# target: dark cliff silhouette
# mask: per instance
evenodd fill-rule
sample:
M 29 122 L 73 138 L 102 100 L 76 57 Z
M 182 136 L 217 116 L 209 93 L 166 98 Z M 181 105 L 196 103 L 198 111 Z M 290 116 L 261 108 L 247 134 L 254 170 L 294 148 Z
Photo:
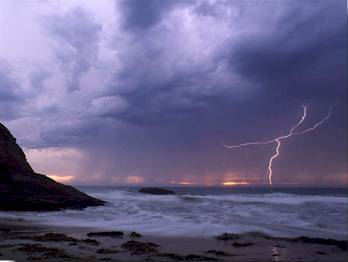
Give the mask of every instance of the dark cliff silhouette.
M 51 211 L 69 208 L 79 209 L 84 207 L 102 205 L 104 202 L 87 195 L 70 186 L 61 184 L 43 175 L 35 173 L 27 161 L 23 151 L 16 142 L 16 140 L 5 126 L 0 123 L 0 210 L 27 211 Z

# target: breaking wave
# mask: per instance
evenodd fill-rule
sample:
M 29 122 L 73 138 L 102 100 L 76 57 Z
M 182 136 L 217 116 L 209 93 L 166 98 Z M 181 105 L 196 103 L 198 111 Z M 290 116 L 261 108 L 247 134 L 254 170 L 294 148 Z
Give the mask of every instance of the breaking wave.
M 186 194 L 162 196 L 147 195 L 120 189 L 108 190 L 102 189 L 86 192 L 109 203 L 105 206 L 93 207 L 82 210 L 69 210 L 54 212 L 0 212 L 0 217 L 21 218 L 52 225 L 67 226 L 83 226 L 111 230 L 133 230 L 148 234 L 166 236 L 210 237 L 225 232 L 243 233 L 244 232 L 257 231 L 276 236 L 293 237 L 302 235 L 314 237 L 320 237 L 340 239 L 347 239 L 347 196 L 300 195 L 285 193 L 209 195 Z

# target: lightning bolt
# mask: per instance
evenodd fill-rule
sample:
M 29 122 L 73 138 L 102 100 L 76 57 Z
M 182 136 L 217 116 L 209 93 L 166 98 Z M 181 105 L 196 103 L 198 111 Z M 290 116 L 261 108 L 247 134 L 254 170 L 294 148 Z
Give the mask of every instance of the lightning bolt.
M 272 179 L 273 171 L 272 167 L 273 161 L 277 159 L 280 154 L 281 140 L 290 138 L 291 136 L 305 134 L 314 130 L 320 126 L 331 117 L 332 110 L 333 106 L 331 106 L 326 116 L 316 123 L 311 127 L 301 131 L 296 131 L 297 128 L 300 127 L 305 120 L 307 116 L 307 108 L 306 106 L 302 106 L 303 110 L 303 113 L 299 121 L 289 130 L 287 134 L 268 140 L 251 142 L 244 143 L 236 145 L 227 145 L 221 138 L 221 142 L 225 148 L 232 149 L 240 148 L 249 146 L 254 145 L 259 145 L 276 144 L 275 152 L 270 158 L 268 164 L 268 176 L 269 184 L 272 185 Z

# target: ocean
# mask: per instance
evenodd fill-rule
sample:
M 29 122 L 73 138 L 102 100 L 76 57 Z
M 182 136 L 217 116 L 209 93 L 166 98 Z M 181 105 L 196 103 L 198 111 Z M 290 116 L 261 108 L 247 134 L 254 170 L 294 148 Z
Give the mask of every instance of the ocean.
M 0 212 L 0 218 L 19 218 L 45 224 L 61 226 L 84 226 L 102 230 L 113 230 L 136 231 L 144 234 L 174 237 L 210 237 L 226 232 L 236 233 L 253 232 L 262 232 L 273 236 L 290 237 L 302 236 L 341 239 L 347 239 L 347 220 L 348 194 L 346 189 L 328 188 L 257 188 L 243 187 L 239 188 L 231 187 L 218 188 L 206 187 L 165 187 L 176 191 L 176 195 L 157 196 L 138 193 L 138 187 L 80 187 L 79 189 L 97 198 L 107 201 L 107 205 L 99 207 L 92 207 L 82 210 L 68 210 L 53 212 Z

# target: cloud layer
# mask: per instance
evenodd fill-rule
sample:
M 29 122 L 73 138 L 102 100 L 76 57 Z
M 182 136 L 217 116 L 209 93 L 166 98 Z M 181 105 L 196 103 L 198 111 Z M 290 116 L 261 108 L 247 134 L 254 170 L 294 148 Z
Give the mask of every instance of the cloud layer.
M 151 0 L 143 1 L 99 1 L 43 2 L 3 1 L 0 18 L 4 26 L 0 30 L 0 36 L 8 36 L 0 44 L 0 120 L 10 127 L 20 142 L 34 158 L 35 167 L 44 172 L 57 175 L 56 153 L 48 159 L 46 152 L 60 152 L 66 157 L 71 152 L 80 156 L 67 158 L 67 167 L 73 166 L 74 183 L 168 183 L 172 181 L 191 181 L 205 184 L 234 180 L 262 183 L 266 182 L 267 159 L 272 152 L 272 147 L 241 151 L 226 151 L 219 142 L 221 138 L 233 143 L 270 138 L 285 132 L 301 116 L 301 104 L 310 105 L 309 125 L 324 115 L 331 104 L 338 102 L 332 118 L 319 130 L 308 135 L 294 139 L 285 144 L 281 157 L 275 165 L 274 183 L 305 183 L 338 184 L 346 181 L 346 97 L 347 75 L 346 4 L 344 0 L 322 1 L 171 1 Z M 40 159 L 45 159 L 45 165 L 40 164 Z M 62 173 L 71 173 L 62 168 Z M 22 15 L 13 16 L 14 12 Z

